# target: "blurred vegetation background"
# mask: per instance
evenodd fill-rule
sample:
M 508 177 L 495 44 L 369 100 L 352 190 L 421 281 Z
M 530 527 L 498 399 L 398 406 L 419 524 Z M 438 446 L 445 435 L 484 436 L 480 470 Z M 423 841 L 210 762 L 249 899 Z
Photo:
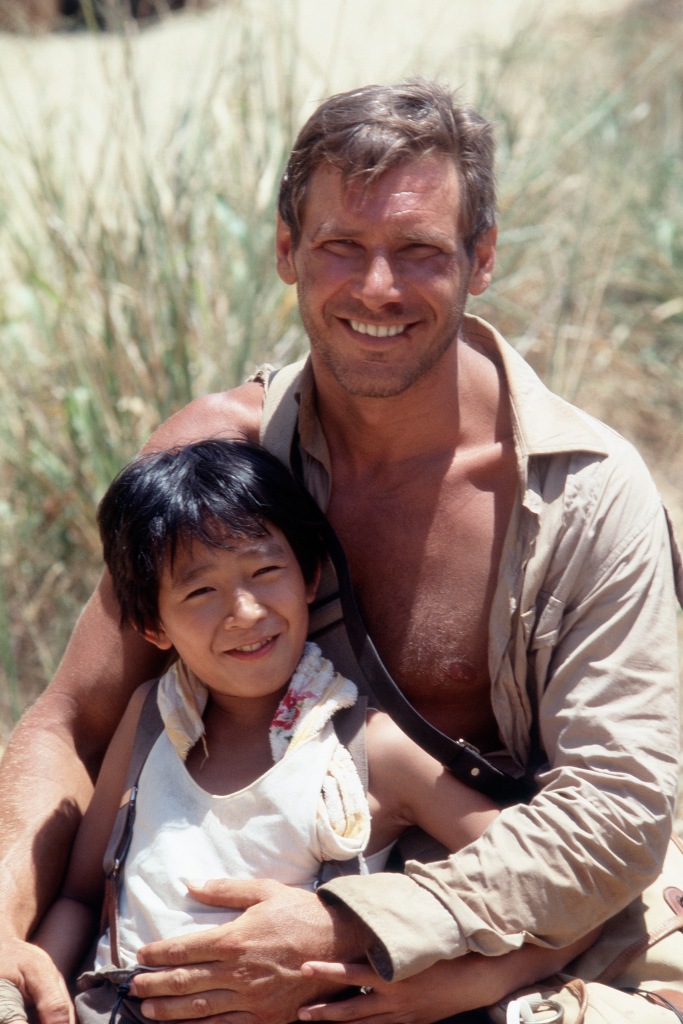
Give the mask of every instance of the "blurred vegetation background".
M 82 57 L 102 61 L 106 102 L 94 128 L 79 120 L 77 95 L 67 109 L 48 89 L 30 39 L 11 41 L 25 56 L 34 90 L 30 108 L 3 58 L 0 67 L 0 395 L 0 745 L 22 710 L 48 683 L 77 615 L 98 578 L 100 561 L 94 509 L 106 485 L 161 421 L 199 393 L 232 387 L 261 362 L 285 363 L 305 349 L 292 292 L 278 282 L 272 257 L 275 193 L 295 129 L 324 95 L 339 87 L 316 54 L 303 53 L 287 17 L 256 17 L 253 3 L 235 1 L 218 6 L 222 36 L 200 67 L 186 101 L 167 108 L 163 130 L 148 121 L 149 53 L 163 25 L 143 31 L 129 23 Z M 421 56 L 386 70 L 385 81 L 422 70 L 468 86 L 464 96 L 497 124 L 501 235 L 495 284 L 470 310 L 492 320 L 535 366 L 552 389 L 611 423 L 642 450 L 679 526 L 683 525 L 683 357 L 683 8 L 678 0 L 639 1 L 585 17 L 577 13 L 556 20 L 552 31 L 530 16 L 502 40 L 472 36 L 440 55 L 437 69 L 425 63 L 431 40 L 420 40 Z M 84 47 L 84 39 L 72 35 L 69 46 Z M 360 74 L 344 88 L 370 80 Z

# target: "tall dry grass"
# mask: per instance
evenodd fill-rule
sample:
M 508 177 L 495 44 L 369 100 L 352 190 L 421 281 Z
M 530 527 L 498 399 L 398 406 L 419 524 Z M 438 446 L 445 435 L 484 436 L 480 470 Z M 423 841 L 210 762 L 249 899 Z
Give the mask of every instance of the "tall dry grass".
M 291 37 L 282 23 L 255 26 L 236 6 L 233 33 L 224 59 L 176 116 L 162 143 L 151 148 L 131 41 L 121 37 L 123 75 L 116 78 L 117 114 L 105 127 L 88 169 L 65 162 L 64 129 L 46 117 L 42 132 L 26 132 L 11 150 L 0 138 L 0 347 L 2 354 L 0 441 L 0 658 L 0 718 L 6 730 L 50 678 L 76 615 L 100 571 L 94 520 L 95 504 L 112 476 L 159 422 L 198 393 L 229 387 L 265 358 L 282 363 L 302 347 L 292 296 L 277 282 L 272 259 L 274 196 L 286 153 L 307 96 Z M 496 284 L 473 310 L 493 320 L 524 352 L 556 390 L 609 419 L 644 448 L 670 497 L 682 481 L 681 433 L 683 314 L 683 31 L 678 4 L 648 2 L 599 29 L 573 19 L 551 39 L 530 27 L 499 52 L 482 48 L 472 101 L 498 123 L 501 230 Z M 0 80 L 0 93 L 11 103 L 11 83 Z
M 0 139 L 0 205 L 0 346 L 2 353 L 0 440 L 0 557 L 3 583 L 0 592 L 0 647 L 3 675 L 0 685 L 0 720 L 9 725 L 43 687 L 53 671 L 78 610 L 97 579 L 100 558 L 94 518 L 95 505 L 110 480 L 158 424 L 198 393 L 229 387 L 269 355 L 286 361 L 293 342 L 293 302 L 272 272 L 273 199 L 298 112 L 292 92 L 296 79 L 277 63 L 275 51 L 290 65 L 285 40 L 266 37 L 246 20 L 236 24 L 224 57 L 186 107 L 178 108 L 164 137 L 152 148 L 141 91 L 145 85 L 134 60 L 134 38 L 121 37 L 117 76 L 108 84 L 117 97 L 88 162 L 73 160 L 80 124 L 45 116 L 38 133 L 31 124 L 22 130 L 23 111 L 17 107 L 13 148 Z M 0 79 L 0 101 L 13 102 L 12 82 Z

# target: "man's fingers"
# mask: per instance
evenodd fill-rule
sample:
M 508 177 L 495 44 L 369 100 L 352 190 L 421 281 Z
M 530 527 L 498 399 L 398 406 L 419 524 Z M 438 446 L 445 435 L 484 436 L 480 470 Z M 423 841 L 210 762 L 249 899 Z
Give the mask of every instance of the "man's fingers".
M 160 1004 L 165 996 L 173 1001 L 179 997 L 194 996 L 201 993 L 202 997 L 212 990 L 218 991 L 216 965 L 199 963 L 191 966 L 148 972 L 142 972 L 135 975 L 131 982 L 130 989 L 131 994 L 141 999 L 153 999 Z M 226 996 L 235 996 L 230 988 L 220 989 Z
M 63 991 L 56 990 L 52 993 L 36 1001 L 35 1007 L 41 1024 L 75 1024 L 75 1015 L 73 1005 L 65 987 Z
M 219 926 L 186 935 L 157 941 L 140 948 L 137 957 L 140 964 L 147 967 L 179 967 L 192 964 L 193 969 L 207 968 L 207 965 L 220 959 L 220 943 L 224 926 Z M 161 991 L 161 979 L 167 977 L 160 972 L 156 974 L 140 973 L 134 980 L 135 988 L 140 984 L 150 985 L 154 990 Z
M 223 987 L 219 964 L 200 964 L 187 968 L 181 968 L 137 974 L 132 980 L 130 993 L 141 999 L 141 1010 L 144 1015 L 152 1020 L 185 1022 L 201 1019 L 204 1024 L 255 1024 L 255 1014 L 245 1009 L 253 993 L 248 989 L 246 993 L 227 987 Z M 286 1020 L 294 1019 L 293 1009 Z
M 251 1014 L 241 1013 L 236 1009 L 236 996 L 233 991 L 222 989 L 215 989 L 182 996 L 157 998 L 150 1000 L 145 999 L 141 1005 L 142 1013 L 153 1020 L 168 1021 L 193 1021 L 201 1018 L 207 1024 L 205 1019 L 218 1020 L 228 1017 L 232 1024 L 236 1024 L 235 1017 L 242 1016 L 246 1019 Z
M 74 1014 L 73 1005 L 63 978 L 46 952 L 35 946 L 17 940 L 0 950 L 0 967 L 6 976 L 0 983 L 0 1024 L 24 1024 L 27 1018 L 25 1006 L 35 1006 L 40 1024 L 74 1024 Z
M 218 879 L 205 881 L 185 880 L 188 891 L 195 899 L 208 905 L 240 910 L 244 910 L 277 894 L 280 884 L 269 880 L 246 880 Z

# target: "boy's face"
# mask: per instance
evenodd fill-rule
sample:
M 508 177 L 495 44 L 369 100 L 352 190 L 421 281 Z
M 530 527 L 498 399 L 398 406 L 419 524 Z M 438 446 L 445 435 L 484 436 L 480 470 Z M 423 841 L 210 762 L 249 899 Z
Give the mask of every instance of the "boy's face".
M 269 533 L 261 537 L 225 537 L 230 549 L 216 548 L 195 542 L 178 548 L 172 569 L 169 560 L 164 568 L 159 591 L 159 612 L 162 625 L 158 632 L 146 632 L 147 638 L 163 649 L 175 648 L 179 656 L 210 690 L 217 704 L 229 704 L 230 698 L 256 698 L 279 694 L 287 685 L 300 659 L 308 630 L 308 605 L 316 595 L 317 579 L 307 586 L 297 560 L 285 536 L 274 525 L 268 524 Z

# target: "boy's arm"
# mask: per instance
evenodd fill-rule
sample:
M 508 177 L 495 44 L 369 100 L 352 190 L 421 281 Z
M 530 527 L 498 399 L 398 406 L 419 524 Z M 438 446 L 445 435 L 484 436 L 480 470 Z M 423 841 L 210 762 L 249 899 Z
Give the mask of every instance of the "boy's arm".
M 368 797 L 372 816 L 371 850 L 379 850 L 393 841 L 409 826 L 417 825 L 449 850 L 455 852 L 480 836 L 485 829 L 499 814 L 499 809 L 491 800 L 467 786 L 412 740 L 384 712 L 369 712 L 366 737 L 369 777 Z
M 4 974 L 12 980 L 20 975 L 26 939 L 58 889 L 76 828 L 92 792 L 92 780 L 96 775 L 104 752 L 134 688 L 158 672 L 162 663 L 158 650 L 130 629 L 120 630 L 118 609 L 106 574 L 82 613 L 53 682 L 16 728 L 0 768 L 0 958 Z M 259 384 L 249 384 L 225 393 L 196 400 L 162 426 L 149 442 L 148 447 L 167 447 L 211 436 L 257 437 L 264 392 Z
M 365 988 L 367 994 L 333 1002 L 319 1002 L 299 1009 L 298 1018 L 305 1021 L 343 1021 L 364 1024 L 381 1020 L 383 1024 L 401 1024 L 406 1021 L 416 1024 L 424 1024 L 495 1004 L 517 990 L 530 986 L 560 971 L 594 941 L 598 934 L 597 930 L 567 948 L 554 950 L 528 945 L 495 959 L 492 970 L 492 958 L 472 953 L 453 961 L 447 960 L 438 961 L 421 973 L 400 981 L 387 982 L 379 978 L 370 965 L 312 962 L 302 965 L 302 975 L 334 984 Z

